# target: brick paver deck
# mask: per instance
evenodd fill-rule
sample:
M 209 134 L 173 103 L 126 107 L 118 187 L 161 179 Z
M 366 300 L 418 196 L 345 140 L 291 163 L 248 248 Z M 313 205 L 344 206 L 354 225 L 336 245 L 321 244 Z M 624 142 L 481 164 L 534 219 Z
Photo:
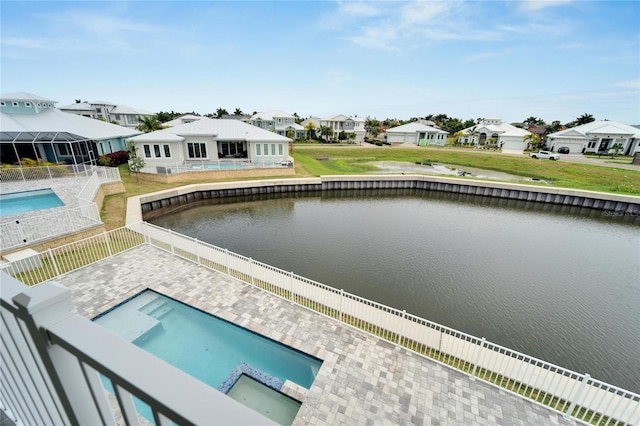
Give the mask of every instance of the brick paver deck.
M 142 246 L 54 280 L 71 288 L 79 313 L 91 318 L 145 289 L 150 288 L 322 359 L 323 364 L 310 390 L 301 398 L 303 403 L 294 423 L 302 425 L 338 424 L 450 425 L 573 425 L 582 423 L 567 419 L 552 410 L 443 365 L 279 298 L 223 274 L 192 263 L 150 246 Z

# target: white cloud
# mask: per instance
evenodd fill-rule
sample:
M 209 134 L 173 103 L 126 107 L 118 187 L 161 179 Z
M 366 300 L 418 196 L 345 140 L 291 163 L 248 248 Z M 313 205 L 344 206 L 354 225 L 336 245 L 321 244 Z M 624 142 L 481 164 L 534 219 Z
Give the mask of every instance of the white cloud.
M 2 45 L 7 46 L 24 48 L 35 49 L 47 47 L 50 41 L 38 38 L 9 37 L 3 37 L 0 42 Z
M 379 16 L 384 12 L 378 7 L 374 6 L 375 3 L 369 2 L 355 2 L 349 1 L 347 2 L 339 2 L 339 13 L 349 15 L 360 17 L 368 17 Z
M 526 12 L 533 11 L 537 11 L 545 9 L 551 7 L 556 7 L 565 5 L 573 2 L 575 0 L 526 0 L 518 3 L 519 10 Z
M 631 80 L 620 82 L 619 82 L 614 86 L 630 89 L 640 89 L 640 79 L 636 80 Z

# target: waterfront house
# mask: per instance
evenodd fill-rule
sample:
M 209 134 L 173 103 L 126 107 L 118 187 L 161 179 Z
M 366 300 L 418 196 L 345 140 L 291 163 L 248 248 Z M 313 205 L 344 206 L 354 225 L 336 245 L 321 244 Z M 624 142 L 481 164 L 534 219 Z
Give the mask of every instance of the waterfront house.
M 323 118 L 319 120 L 320 127 L 325 126 L 330 127 L 333 132 L 332 139 L 340 139 L 340 133 L 344 132 L 344 134 L 353 133 L 356 135 L 353 141 L 356 142 L 360 142 L 364 141 L 365 131 L 364 125 L 366 121 L 362 118 L 358 117 L 353 117 L 340 114 L 331 117 Z
M 133 142 L 138 154 L 144 159 L 147 166 L 163 167 L 169 164 L 187 164 L 195 162 L 200 163 L 225 159 L 242 159 L 252 164 L 270 165 L 288 161 L 288 146 L 292 139 L 286 137 L 237 120 L 213 119 L 203 117 L 196 121 L 136 136 L 128 139 Z
M 196 115 L 192 114 L 186 114 L 172 120 L 162 123 L 162 126 L 166 128 L 167 127 L 173 127 L 184 124 L 187 124 L 201 119 L 203 116 Z
M 386 142 L 392 145 L 404 143 L 413 143 L 421 146 L 432 145 L 444 146 L 447 138 L 448 132 L 416 121 L 411 123 L 387 129 L 385 133 Z
M 0 162 L 12 164 L 27 158 L 35 160 L 73 164 L 89 163 L 95 164 L 98 156 L 125 149 L 125 139 L 141 133 L 135 129 L 117 125 L 76 114 L 70 114 L 55 108 L 56 101 L 25 92 L 17 92 L 0 95 L 0 126 L 1 130 L 0 149 Z
M 462 130 L 463 136 L 459 136 L 458 143 L 465 143 L 480 146 L 493 146 L 501 149 L 503 153 L 518 154 L 522 154 L 527 146 L 527 142 L 524 142 L 524 137 L 530 134 L 529 131 L 516 127 L 508 123 L 503 122 L 501 118 L 488 118 L 480 120 L 478 124 Z
M 563 147 L 569 148 L 571 154 L 588 153 L 606 153 L 610 151 L 614 145 L 619 144 L 621 148 L 618 153 L 627 155 L 631 155 L 640 152 L 640 129 L 621 123 L 613 121 L 594 121 L 585 124 L 553 133 L 548 135 L 548 146 L 553 150 Z
M 271 110 L 254 114 L 249 121 L 250 124 L 265 130 L 270 131 L 282 136 L 287 136 L 287 133 L 291 130 L 295 131 L 293 139 L 306 138 L 306 131 L 303 126 L 296 123 L 294 116 L 283 111 L 277 110 Z
M 111 102 L 105 101 L 94 101 L 92 102 L 80 102 L 65 106 L 59 107 L 60 110 L 67 113 L 79 115 L 86 117 L 103 120 L 109 123 L 116 124 L 126 127 L 136 128 L 139 124 L 141 118 L 154 116 L 155 114 L 141 109 L 132 108 L 124 105 L 117 105 Z

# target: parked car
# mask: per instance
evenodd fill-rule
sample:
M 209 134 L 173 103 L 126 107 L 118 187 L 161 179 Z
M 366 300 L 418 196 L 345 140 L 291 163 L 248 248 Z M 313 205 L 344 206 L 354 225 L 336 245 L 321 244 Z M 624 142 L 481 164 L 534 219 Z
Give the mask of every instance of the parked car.
M 569 154 L 570 152 L 570 151 L 569 147 L 561 147 L 556 151 L 560 154 Z
M 542 158 L 540 159 L 559 160 L 560 156 L 549 151 L 540 151 L 536 153 L 530 153 L 530 157 L 535 159 Z

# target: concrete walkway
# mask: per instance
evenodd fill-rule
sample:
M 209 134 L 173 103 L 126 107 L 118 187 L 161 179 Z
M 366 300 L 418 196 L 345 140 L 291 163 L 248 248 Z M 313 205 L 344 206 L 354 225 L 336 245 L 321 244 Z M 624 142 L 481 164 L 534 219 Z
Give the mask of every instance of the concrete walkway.
M 150 288 L 322 359 L 323 364 L 311 388 L 301 399 L 303 404 L 293 424 L 299 425 L 342 424 L 451 425 L 574 425 L 583 423 L 565 420 L 563 416 L 545 407 L 478 380 L 472 380 L 467 375 L 330 319 L 276 297 L 225 275 L 194 264 L 151 246 L 142 246 L 66 275 L 55 280 L 73 290 L 73 297 L 80 314 L 91 318 L 145 289 Z

